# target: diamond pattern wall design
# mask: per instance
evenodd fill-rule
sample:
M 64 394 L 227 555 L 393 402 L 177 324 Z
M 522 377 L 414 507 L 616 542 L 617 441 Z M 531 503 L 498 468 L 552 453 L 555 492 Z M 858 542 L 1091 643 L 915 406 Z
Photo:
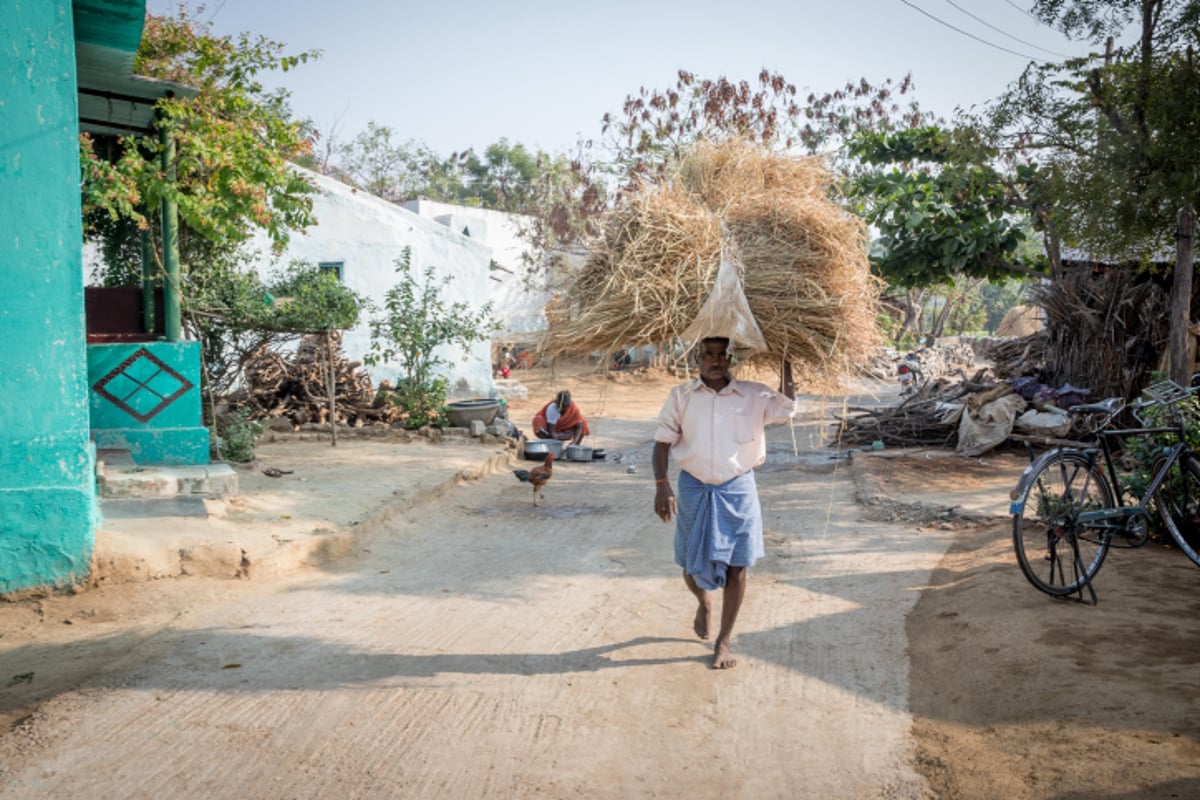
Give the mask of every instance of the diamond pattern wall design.
M 145 423 L 192 389 L 194 385 L 184 377 L 144 348 L 140 348 L 93 386 L 93 390 L 139 421 Z

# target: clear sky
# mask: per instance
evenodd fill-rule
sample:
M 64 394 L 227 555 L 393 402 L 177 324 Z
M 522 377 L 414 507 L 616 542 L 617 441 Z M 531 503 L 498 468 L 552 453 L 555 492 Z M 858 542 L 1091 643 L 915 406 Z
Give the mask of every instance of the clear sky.
M 762 68 L 779 73 L 803 90 L 826 92 L 862 77 L 875 84 L 912 73 L 920 106 L 948 117 L 956 107 L 981 104 L 1001 93 L 1031 59 L 1058 60 L 1087 52 L 1083 43 L 1072 43 L 1026 14 L 1031 0 L 616 0 L 458 0 L 287 0 L 210 0 L 200 15 L 220 34 L 249 31 L 288 44 L 290 53 L 319 47 L 322 57 L 276 79 L 293 92 L 293 110 L 344 142 L 372 121 L 391 127 L 401 140 L 416 139 L 443 155 L 471 147 L 480 150 L 501 138 L 557 153 L 569 151 L 579 138 L 599 137 L 602 115 L 619 111 L 625 98 L 640 88 L 661 89 L 672 86 L 679 68 L 703 77 L 755 81 Z M 149 11 L 163 14 L 175 7 L 173 0 L 148 0 Z

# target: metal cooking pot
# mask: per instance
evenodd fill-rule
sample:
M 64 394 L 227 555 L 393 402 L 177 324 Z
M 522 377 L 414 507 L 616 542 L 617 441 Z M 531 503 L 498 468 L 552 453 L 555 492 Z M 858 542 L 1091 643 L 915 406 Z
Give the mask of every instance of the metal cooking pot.
M 589 446 L 571 444 L 566 447 L 566 458 L 570 461 L 589 461 L 593 460 L 593 448 Z
M 556 459 L 562 458 L 564 443 L 558 440 L 546 439 L 535 439 L 526 441 L 524 449 L 524 458 L 527 460 L 544 461 L 548 454 L 553 453 Z

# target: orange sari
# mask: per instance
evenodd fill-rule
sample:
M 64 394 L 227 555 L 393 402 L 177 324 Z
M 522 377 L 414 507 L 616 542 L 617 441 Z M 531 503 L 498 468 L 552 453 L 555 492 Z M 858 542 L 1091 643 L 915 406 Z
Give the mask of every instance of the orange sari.
M 560 413 L 560 417 L 551 436 L 542 436 L 543 432 L 551 433 L 546 417 L 547 410 L 555 401 L 550 401 L 535 416 L 533 420 L 534 434 L 540 438 L 574 439 L 574 430 L 578 425 L 582 425 L 583 435 L 589 435 L 590 431 L 584 418 L 577 405 L 573 403 Z

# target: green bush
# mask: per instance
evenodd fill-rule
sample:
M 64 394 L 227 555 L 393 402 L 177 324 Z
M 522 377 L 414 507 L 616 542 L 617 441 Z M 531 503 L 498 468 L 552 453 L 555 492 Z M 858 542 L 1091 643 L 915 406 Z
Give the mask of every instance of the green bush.
M 250 420 L 248 409 L 242 409 L 218 420 L 217 456 L 231 462 L 242 463 L 253 461 L 255 457 L 255 448 L 257 437 L 262 433 L 263 427 L 261 423 Z
M 1171 434 L 1156 434 L 1127 439 L 1126 452 L 1132 461 L 1133 468 L 1125 478 L 1125 488 L 1133 498 L 1139 499 L 1148 487 L 1154 475 L 1158 460 L 1164 455 L 1165 450 L 1176 443 L 1176 437 Z M 1194 396 L 1178 402 L 1175 406 L 1185 422 L 1187 445 L 1194 450 L 1200 449 L 1200 402 Z M 1148 427 L 1168 427 L 1175 424 L 1176 418 L 1172 407 L 1154 406 L 1141 413 Z M 1159 490 L 1159 494 L 1171 500 L 1178 500 L 1184 495 L 1184 487 L 1179 470 L 1173 468 Z M 1165 530 L 1159 530 L 1161 523 L 1156 514 L 1151 513 L 1151 529 L 1156 538 L 1167 536 Z
M 446 426 L 443 411 L 449 391 L 448 381 L 442 377 L 435 377 L 422 384 L 401 380 L 396 389 L 389 393 L 388 399 L 396 407 L 402 410 L 405 415 L 405 426 L 409 428 L 420 428 L 426 425 Z
M 383 313 L 370 320 L 371 348 L 363 360 L 369 365 L 396 363 L 402 375 L 388 399 L 406 415 L 406 427 L 419 428 L 429 424 L 444 425 L 442 411 L 449 393 L 449 382 L 441 373 L 448 362 L 436 354 L 439 348 L 461 348 L 465 362 L 468 347 L 474 343 L 487 341 L 499 328 L 489 302 L 476 311 L 463 302 L 450 302 L 442 295 L 452 282 L 450 276 L 437 281 L 432 265 L 418 274 L 411 265 L 411 248 L 405 247 L 395 264 L 399 282 L 386 292 Z

